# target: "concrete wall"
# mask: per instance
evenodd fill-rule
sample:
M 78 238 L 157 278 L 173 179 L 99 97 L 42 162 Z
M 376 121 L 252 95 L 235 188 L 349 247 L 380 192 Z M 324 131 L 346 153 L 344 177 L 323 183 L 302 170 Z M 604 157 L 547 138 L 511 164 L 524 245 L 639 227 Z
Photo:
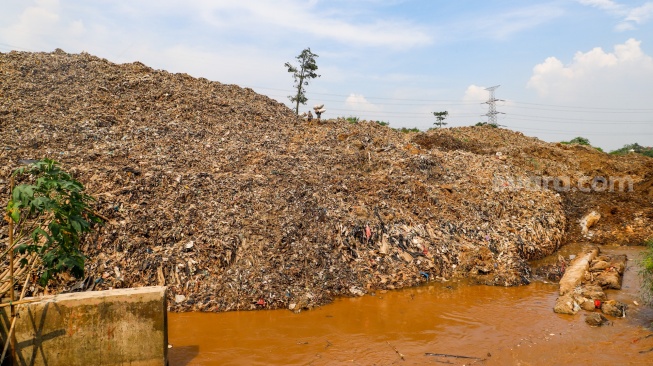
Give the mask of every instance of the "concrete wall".
M 144 287 L 136 288 L 66 294 L 46 297 L 41 301 L 24 305 L 17 306 L 18 319 L 16 326 L 17 350 L 17 365 L 102 365 L 165 366 L 167 362 L 167 307 L 165 295 L 165 287 Z M 9 307 L 4 307 L 0 313 L 0 332 L 4 341 L 11 321 Z

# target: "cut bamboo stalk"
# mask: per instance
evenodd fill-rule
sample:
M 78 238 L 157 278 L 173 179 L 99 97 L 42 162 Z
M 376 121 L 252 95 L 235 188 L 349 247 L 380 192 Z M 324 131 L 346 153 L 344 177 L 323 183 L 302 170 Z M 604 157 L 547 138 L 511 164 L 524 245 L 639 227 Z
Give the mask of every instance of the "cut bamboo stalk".
M 15 300 L 14 293 L 14 252 L 13 248 L 14 244 L 13 239 L 13 234 L 14 230 L 13 219 L 9 217 L 9 248 L 10 282 L 9 284 L 10 288 L 10 304 Z M 12 359 L 11 364 L 13 365 L 15 361 L 16 357 L 16 343 L 15 334 L 13 331 L 13 326 L 15 323 L 16 318 L 15 307 L 12 305 L 10 305 L 10 309 L 12 322 L 12 327 L 8 335 L 11 345 L 11 351 Z M 14 183 L 14 177 L 12 174 L 10 185 L 10 194 L 13 195 Z
M 0 358 L 0 366 L 4 361 L 6 354 L 7 350 L 11 340 L 14 339 L 14 343 L 15 341 L 14 332 L 16 320 L 16 316 L 12 320 L 10 328 L 8 332 L 9 339 L 5 343 L 2 354 Z M 19 303 L 25 303 L 38 301 L 41 299 L 34 299 L 21 301 L 24 297 L 26 292 L 27 286 L 30 277 L 29 274 L 26 277 L 25 282 L 22 289 L 19 301 L 12 305 L 19 305 Z M 14 363 L 15 357 L 15 347 L 12 351 L 12 364 Z M 34 259 L 31 264 L 30 271 L 32 271 L 36 262 Z

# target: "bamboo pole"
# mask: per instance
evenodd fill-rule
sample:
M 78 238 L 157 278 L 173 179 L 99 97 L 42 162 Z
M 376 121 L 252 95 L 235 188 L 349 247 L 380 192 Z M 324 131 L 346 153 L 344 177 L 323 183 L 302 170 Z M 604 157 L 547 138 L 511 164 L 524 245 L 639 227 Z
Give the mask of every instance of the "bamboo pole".
M 14 272 L 14 280 L 11 282 L 11 278 L 7 279 L 3 277 L 0 281 L 4 283 L 0 287 L 0 295 L 3 296 L 8 291 L 17 283 L 16 278 L 20 278 L 27 269 L 27 266 L 23 266 L 19 268 Z M 27 259 L 29 264 L 35 257 L 36 253 L 31 255 L 27 255 L 19 257 L 14 260 L 14 266 L 18 266 L 20 264 L 20 260 Z
M 34 262 L 37 258 L 36 253 L 29 255 L 25 255 L 18 258 L 14 260 L 14 265 L 17 266 L 20 264 L 20 259 L 26 259 L 28 263 L 26 266 L 22 266 L 15 271 L 14 276 L 14 280 L 15 281 L 11 282 L 11 278 L 7 278 L 10 276 L 2 277 L 0 280 L 0 298 L 4 296 L 10 289 L 10 287 L 15 285 L 18 281 L 16 279 L 21 277 L 28 269 Z
M 7 275 L 10 275 L 10 268 L 8 268 L 0 274 L 0 278 L 4 279 L 10 277 Z M 22 258 L 22 257 L 20 258 L 15 258 L 14 261 L 14 265 L 17 265 Z M 9 290 L 8 288 L 7 290 L 1 291 L 0 292 L 3 293 Z
M 36 260 L 34 260 L 30 269 L 26 277 L 20 297 L 20 300 L 16 302 L 10 306 L 16 305 L 38 301 L 41 299 L 21 300 L 24 298 L 31 272 L 34 268 L 35 263 L 36 265 Z M 4 358 L 5 358 L 8 347 L 11 342 L 11 336 L 5 343 L 2 354 L 0 358 L 0 366 L 4 362 Z M 14 331 L 17 318 L 13 317 L 10 328 L 8 334 L 14 335 Z M 13 359 L 12 360 L 12 364 L 14 364 L 15 356 L 15 348 L 12 355 Z M 6 305 L 2 304 L 1 306 Z
M 13 247 L 14 243 L 13 240 L 14 226 L 13 220 L 10 216 L 8 225 L 9 227 L 9 245 L 10 285 L 10 310 L 12 322 L 12 326 L 8 334 L 10 340 L 11 352 L 11 363 L 13 366 L 16 358 L 16 341 L 14 331 L 14 327 L 16 317 L 15 308 L 13 304 L 15 299 L 14 288 L 14 252 Z M 12 174 L 10 184 L 10 196 L 14 195 L 13 194 L 14 184 L 14 177 Z
M 30 303 L 43 300 L 42 298 L 32 298 L 34 299 L 21 300 L 15 301 L 11 303 L 4 303 L 0 304 L 0 308 L 3 308 L 9 306 L 15 306 Z

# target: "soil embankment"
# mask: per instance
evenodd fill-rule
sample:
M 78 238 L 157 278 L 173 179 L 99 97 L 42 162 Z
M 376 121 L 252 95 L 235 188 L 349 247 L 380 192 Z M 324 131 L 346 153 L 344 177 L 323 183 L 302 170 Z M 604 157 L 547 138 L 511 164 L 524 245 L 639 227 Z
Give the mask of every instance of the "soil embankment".
M 167 285 L 173 310 L 227 311 L 239 309 L 309 307 L 329 302 L 337 295 L 359 295 L 374 289 L 391 289 L 414 285 L 433 278 L 469 277 L 480 283 L 509 286 L 528 283 L 531 275 L 528 261 L 550 254 L 566 242 L 581 236 L 577 221 L 589 209 L 599 210 L 603 217 L 593 229 L 591 241 L 634 243 L 651 236 L 653 159 L 638 156 L 614 157 L 588 148 L 550 144 L 504 129 L 472 127 L 406 134 L 369 122 L 350 124 L 341 119 L 309 123 L 297 119 L 287 107 L 252 90 L 153 69 L 139 63 L 118 65 L 87 54 L 71 55 L 59 50 L 52 53 L 0 53 L 0 181 L 6 198 L 8 176 L 21 159 L 51 158 L 61 162 L 98 199 L 96 210 L 111 220 L 86 244 L 87 272 L 96 288 Z M 634 192 L 560 192 L 511 186 L 515 177 L 554 176 L 630 176 L 634 183 Z M 60 278 L 59 288 L 71 287 L 73 279 Z M 0 240 L 6 241 L 6 227 L 2 227 Z

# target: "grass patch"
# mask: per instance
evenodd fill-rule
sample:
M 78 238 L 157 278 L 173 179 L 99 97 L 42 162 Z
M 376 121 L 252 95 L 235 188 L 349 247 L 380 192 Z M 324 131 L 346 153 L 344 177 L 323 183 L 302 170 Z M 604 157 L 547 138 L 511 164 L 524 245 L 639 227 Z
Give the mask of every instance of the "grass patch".
M 643 279 L 642 284 L 642 297 L 649 306 L 653 305 L 653 238 L 651 238 L 643 244 L 647 247 L 643 254 L 642 263 L 641 261 L 642 267 L 640 273 Z

